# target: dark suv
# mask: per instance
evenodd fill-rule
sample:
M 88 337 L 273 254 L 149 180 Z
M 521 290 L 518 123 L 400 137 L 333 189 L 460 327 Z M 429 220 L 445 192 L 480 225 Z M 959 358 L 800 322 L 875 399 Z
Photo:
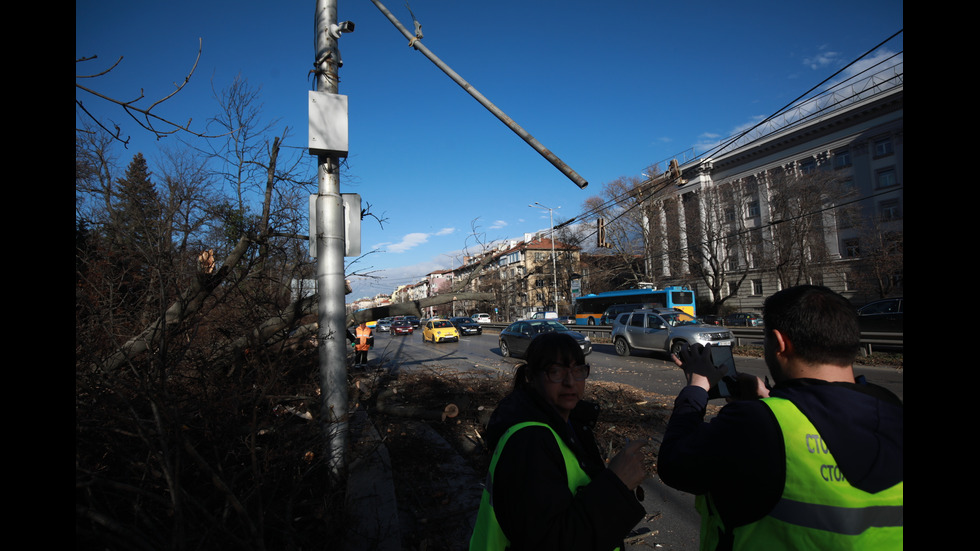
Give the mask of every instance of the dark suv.
M 626 313 L 643 308 L 643 304 L 639 303 L 633 303 L 629 304 L 620 304 L 611 306 L 605 310 L 600 318 L 599 323 L 601 325 L 608 325 L 613 323 L 622 313 Z
M 634 350 L 652 350 L 677 354 L 683 346 L 697 343 L 715 346 L 733 346 L 733 334 L 724 328 L 702 324 L 695 318 L 686 313 L 673 309 L 656 308 L 636 310 L 627 314 L 622 314 L 613 322 L 612 339 L 616 352 L 622 356 L 628 356 Z
M 861 332 L 889 332 L 902 333 L 904 326 L 904 304 L 902 296 L 874 301 L 858 309 L 858 318 Z
M 724 321 L 724 325 L 729 326 L 734 326 L 757 327 L 763 325 L 763 319 L 760 314 L 748 312 L 732 313 L 725 317 Z

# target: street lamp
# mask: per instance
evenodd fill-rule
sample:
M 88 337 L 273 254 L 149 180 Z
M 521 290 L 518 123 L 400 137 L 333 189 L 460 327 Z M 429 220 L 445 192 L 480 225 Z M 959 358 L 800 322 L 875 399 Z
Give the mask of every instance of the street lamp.
M 540 208 L 549 211 L 551 226 L 551 242 L 553 266 L 554 286 L 554 311 L 558 313 L 558 298 L 557 275 L 557 267 L 554 243 L 554 234 L 553 209 L 543 205 L 538 202 L 534 202 L 534 204 L 529 204 L 529 207 L 536 208 Z M 556 208 L 561 208 L 560 206 Z

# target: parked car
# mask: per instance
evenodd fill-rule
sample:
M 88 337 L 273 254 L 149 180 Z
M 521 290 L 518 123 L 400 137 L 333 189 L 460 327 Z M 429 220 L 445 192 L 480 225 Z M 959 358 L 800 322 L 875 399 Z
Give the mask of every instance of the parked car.
M 611 306 L 604 311 L 598 322 L 601 325 L 609 325 L 623 313 L 628 313 L 643 307 L 642 303 L 632 303 L 630 304 L 619 304 Z
M 885 332 L 902 333 L 904 325 L 904 306 L 902 296 L 874 301 L 858 309 L 858 320 L 862 332 Z
M 700 322 L 709 325 L 724 325 L 724 319 L 722 316 L 714 315 L 705 315 L 698 318 Z
M 428 341 L 435 343 L 446 341 L 459 341 L 460 337 L 460 333 L 450 321 L 438 319 L 428 321 L 424 326 L 422 335 L 423 342 Z
M 414 328 L 409 320 L 405 319 L 397 319 L 392 321 L 390 327 L 390 331 L 392 335 L 412 335 L 414 331 Z
M 724 325 L 729 326 L 739 326 L 756 327 L 763 326 L 763 318 L 759 313 L 744 312 L 730 314 L 724 318 Z
M 461 335 L 482 335 L 482 326 L 469 317 L 462 316 L 460 317 L 454 317 L 449 320 L 457 329 Z
M 558 316 L 557 312 L 551 311 L 538 311 L 540 312 L 535 312 L 527 319 L 558 319 Z
M 699 323 L 697 319 L 686 313 L 673 309 L 656 308 L 636 310 L 628 314 L 622 314 L 614 321 L 611 335 L 616 352 L 621 356 L 629 356 L 633 350 L 661 351 L 671 353 L 678 353 L 685 344 L 690 345 L 697 343 L 704 345 L 709 344 L 713 346 L 733 346 L 733 336 L 729 330 Z
M 392 321 L 392 318 L 387 317 L 379 320 L 378 321 L 376 326 L 376 330 L 380 332 L 389 332 Z
M 522 357 L 531 341 L 540 334 L 552 332 L 561 332 L 569 334 L 578 342 L 584 354 L 588 355 L 592 350 L 592 343 L 588 337 L 578 332 L 571 330 L 556 320 L 522 320 L 513 323 L 500 332 L 498 340 L 501 353 L 504 357 Z
M 476 313 L 471 317 L 478 323 L 491 323 L 491 319 L 489 313 Z

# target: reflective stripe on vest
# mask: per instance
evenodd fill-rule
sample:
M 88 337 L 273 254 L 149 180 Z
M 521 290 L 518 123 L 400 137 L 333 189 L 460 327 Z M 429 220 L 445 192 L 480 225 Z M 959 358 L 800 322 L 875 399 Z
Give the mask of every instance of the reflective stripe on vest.
M 510 542 L 504 534 L 497 520 L 492 501 L 493 487 L 493 475 L 497 462 L 505 444 L 514 433 L 523 428 L 530 426 L 538 426 L 547 428 L 551 431 L 557 442 L 563 456 L 568 482 L 569 491 L 574 495 L 580 487 L 588 484 L 591 480 L 579 464 L 577 457 L 567 446 L 558 434 L 547 424 L 535 422 L 527 422 L 514 425 L 507 430 L 498 442 L 490 464 L 485 488 L 482 493 L 480 506 L 474 531 L 471 537 L 469 549 L 473 551 L 478 550 L 504 550 L 510 546 Z
M 830 451 L 809 419 L 789 399 L 767 398 L 762 401 L 773 411 L 783 435 L 786 458 L 786 477 L 782 496 L 771 512 L 759 521 L 734 529 L 732 549 L 903 549 L 903 482 L 874 494 L 856 488 L 846 481 Z M 702 515 L 702 549 L 715 549 L 725 530 L 715 511 L 709 509 L 712 500 L 699 496 L 698 508 Z

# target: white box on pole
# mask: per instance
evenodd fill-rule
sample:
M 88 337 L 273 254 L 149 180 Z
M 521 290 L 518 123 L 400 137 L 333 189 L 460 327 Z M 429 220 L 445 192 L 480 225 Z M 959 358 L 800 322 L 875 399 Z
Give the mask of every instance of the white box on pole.
M 308 150 L 311 155 L 325 154 L 340 157 L 348 157 L 348 96 L 314 91 L 309 91 L 309 133 Z

